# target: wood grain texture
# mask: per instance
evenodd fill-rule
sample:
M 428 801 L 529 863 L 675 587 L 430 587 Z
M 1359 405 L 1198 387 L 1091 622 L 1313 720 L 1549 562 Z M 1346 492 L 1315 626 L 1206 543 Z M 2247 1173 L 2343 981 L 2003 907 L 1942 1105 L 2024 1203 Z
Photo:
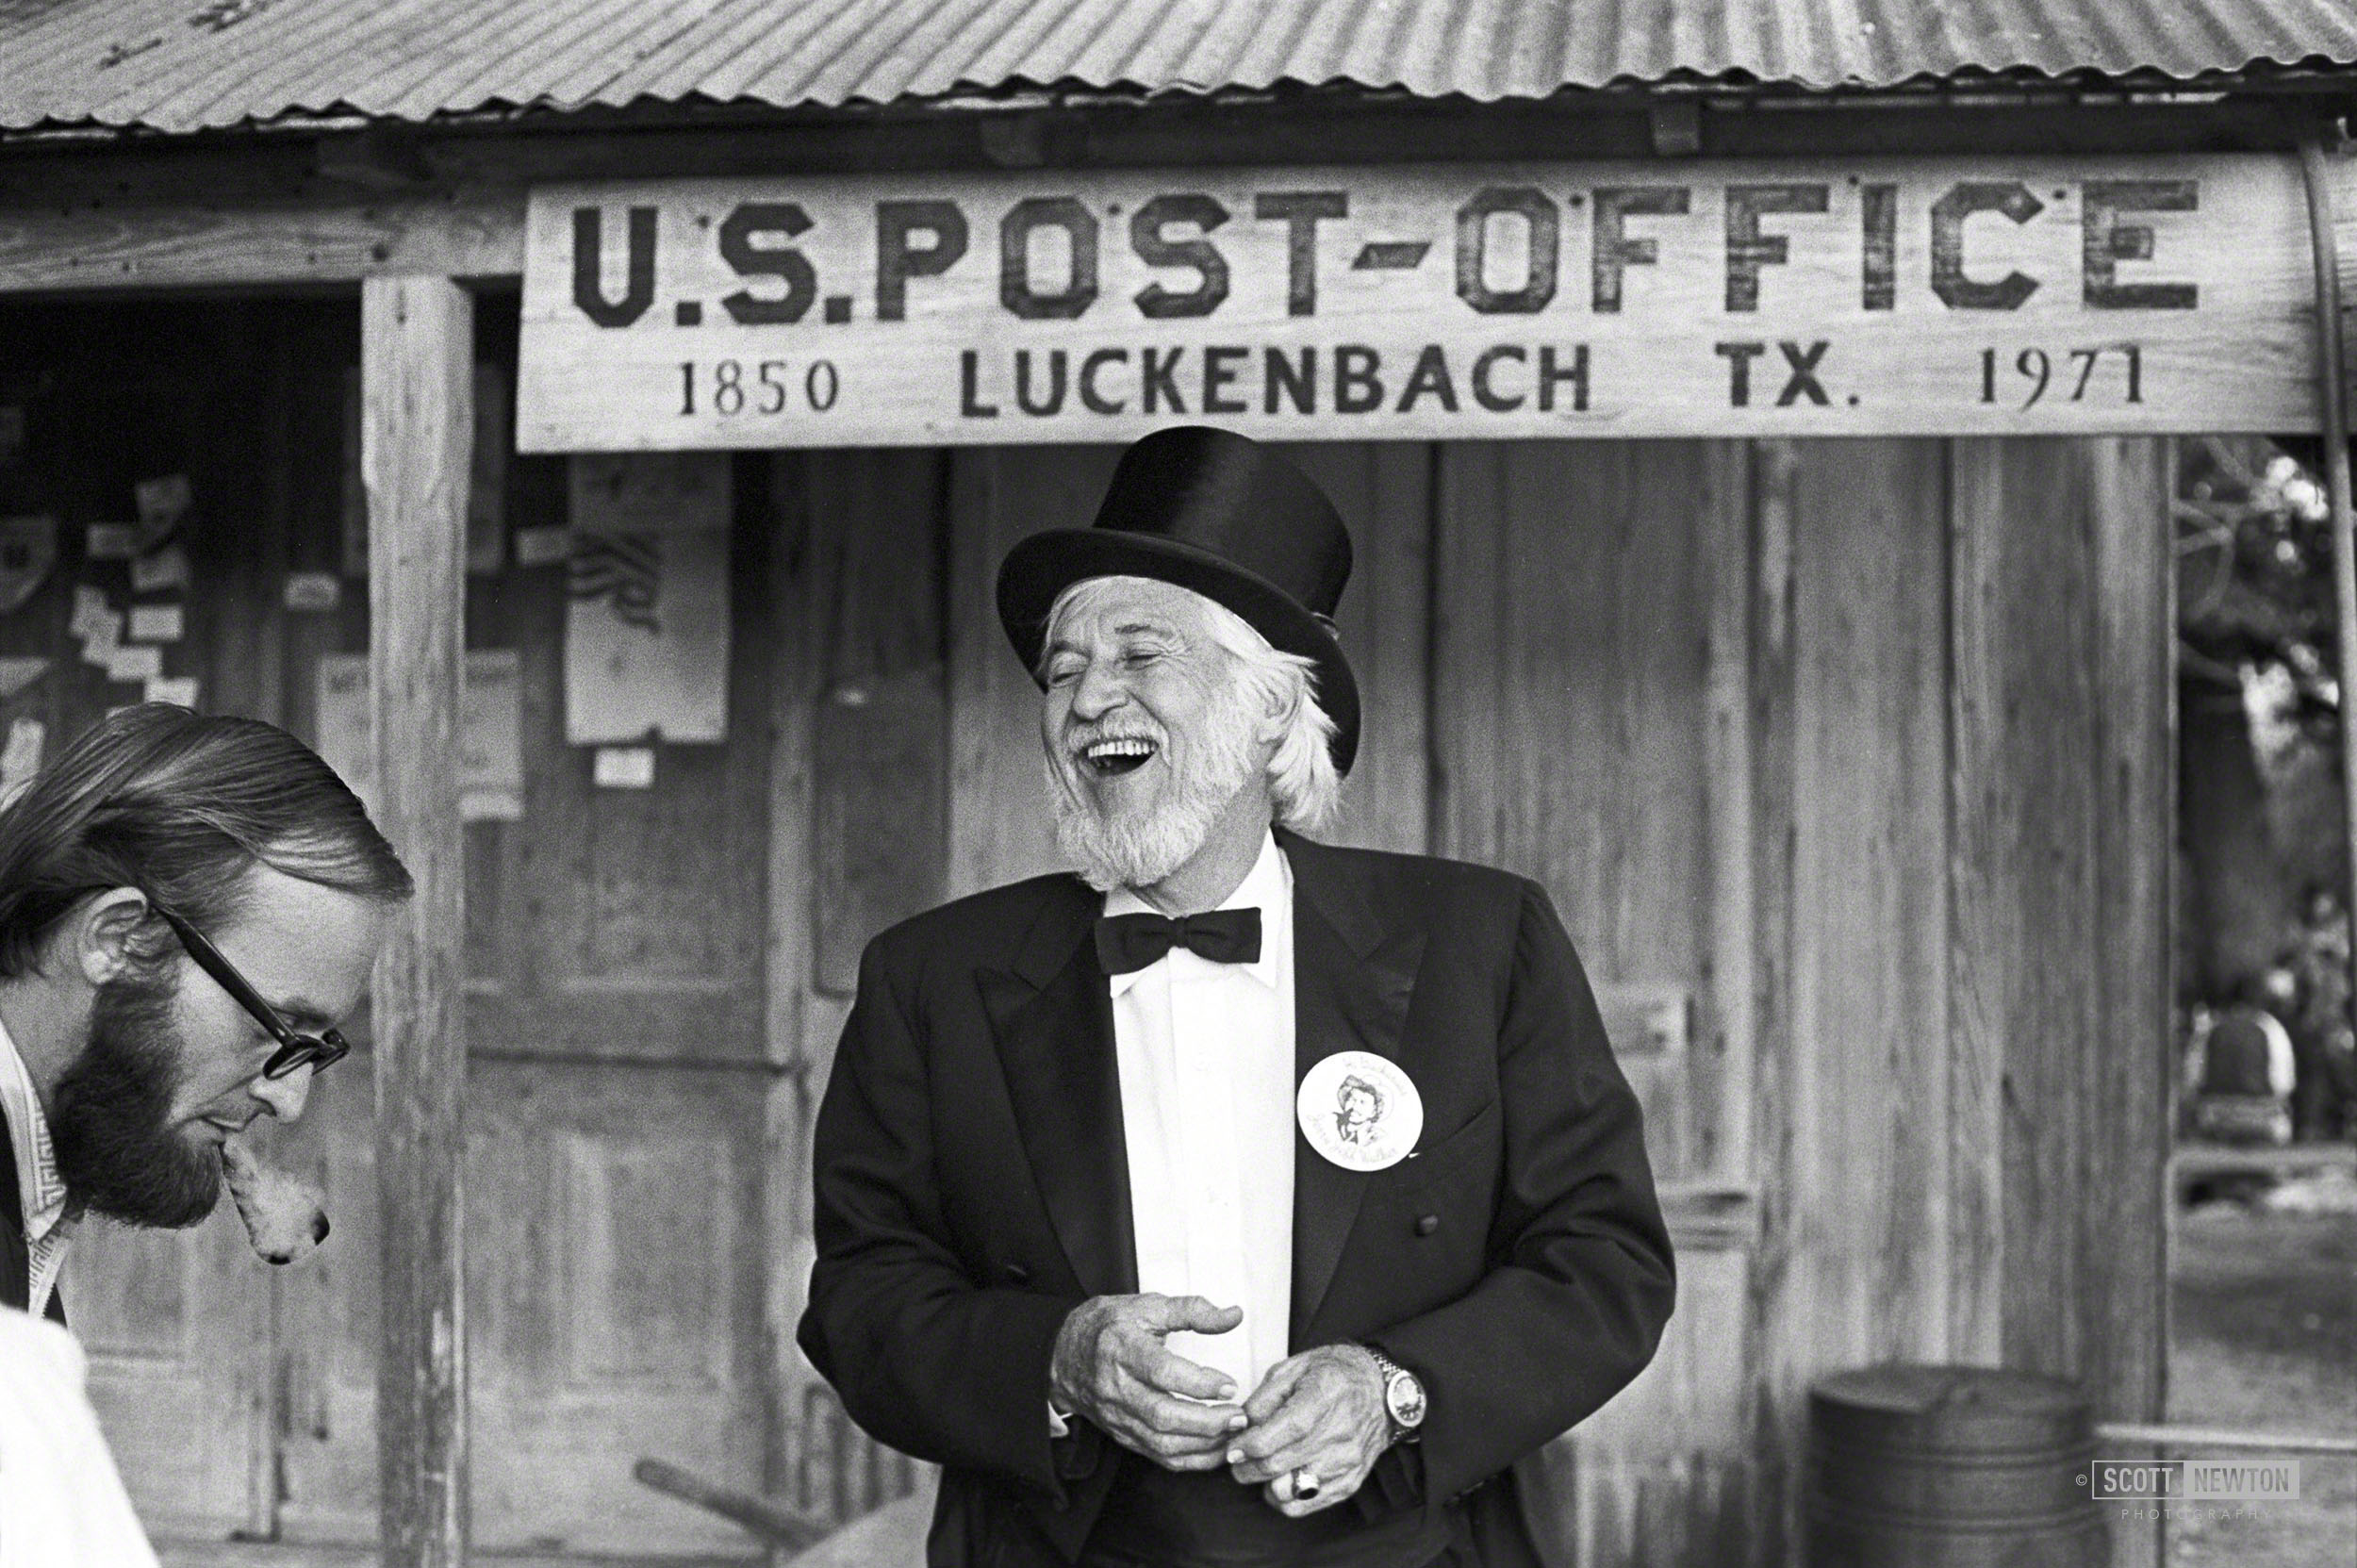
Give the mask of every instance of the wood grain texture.
M 2085 1287 L 2076 1204 L 2096 1173 L 2085 1164 L 2086 1121 L 2106 1113 L 2086 1101 L 2083 1077 L 2097 1049 L 2096 989 L 2087 979 L 2097 936 L 2092 542 L 2083 449 L 2058 442 L 1958 442 L 1954 451 L 1953 777 L 1956 1063 L 1974 1084 L 1973 1120 L 1957 1125 L 2003 1172 L 1999 1201 L 1975 1230 L 1996 1237 L 1996 1347 L 2006 1363 L 2071 1374 L 2083 1364 L 2085 1327 L 2076 1312 L 2055 1310 Z
M 760 1489 L 765 1495 L 783 1495 L 794 1473 L 806 1433 L 797 1415 L 803 1389 L 817 1378 L 795 1343 L 814 1257 L 809 1128 L 824 1077 L 814 1077 L 805 1046 L 813 984 L 815 810 L 813 735 L 820 651 L 813 628 L 822 622 L 827 586 L 814 545 L 805 478 L 798 459 L 783 454 L 767 461 L 765 481 L 770 543 L 766 643 L 769 656 L 769 767 L 764 1050 L 766 1060 L 781 1069 L 763 1095 L 761 1220 L 766 1266 L 762 1280 L 763 1432 Z
M 472 300 L 447 276 L 371 278 L 362 295 L 363 467 L 371 518 L 371 663 L 382 826 L 411 869 L 418 894 L 392 918 L 371 987 L 385 1293 L 378 1408 L 384 1560 L 387 1568 L 459 1568 L 468 1548 L 469 1464 L 462 1159 L 467 1066 L 462 1001 L 464 845 L 458 812 L 457 715 L 465 588 L 465 527 L 471 439 Z
M 1279 449 L 1326 491 L 1353 536 L 1354 568 L 1335 618 L 1344 652 L 1360 687 L 1362 714 L 1360 748 L 1344 789 L 1343 816 L 1327 836 L 1340 843 L 1407 852 L 1424 852 L 1429 837 L 1429 640 L 1432 506 L 1439 459 L 1437 449 L 1422 442 L 1297 444 Z
M 881 931 L 942 900 L 948 856 L 948 734 L 946 662 L 947 458 L 938 453 L 838 451 L 781 462 L 780 508 L 795 504 L 783 487 L 799 485 L 799 521 L 785 545 L 801 589 L 801 626 L 777 628 L 802 649 L 798 668 L 781 676 L 809 697 L 809 953 L 796 1105 L 776 1104 L 773 1129 L 793 1110 L 800 1113 L 794 1157 L 808 1164 L 809 1117 L 827 1081 L 865 944 Z M 793 1429 L 768 1468 L 794 1505 L 844 1520 L 907 1494 L 915 1479 L 911 1461 L 876 1444 L 847 1420 L 832 1392 L 799 1362 L 775 1391 L 776 1419 Z M 807 1199 L 799 1188 L 793 1197 L 798 1231 L 781 1266 L 807 1267 Z M 799 1296 L 774 1303 L 773 1331 L 787 1330 L 783 1312 L 800 1309 Z
M 1944 556 L 1945 476 L 1940 448 L 1934 442 L 1766 444 L 1755 455 L 1751 663 L 1753 805 L 1755 1173 L 1767 1198 L 1755 1293 L 1762 1481 L 1755 1539 L 1761 1560 L 1779 1561 L 1792 1540 L 1807 1384 L 1827 1370 L 1894 1358 L 1938 1360 L 1944 1347 L 1943 1137 L 1945 899 Z
M 1694 1173 L 1744 1181 L 1752 1178 L 1752 1083 L 1756 1034 L 1754 865 L 1755 801 L 1751 679 L 1753 577 L 1751 462 L 1746 443 L 1722 440 L 1707 447 L 1697 564 L 1706 618 L 1703 808 L 1709 879 L 1709 922 L 1695 1052 L 1690 1060 L 1693 1138 L 1689 1163 Z
M 821 173 L 795 178 L 788 210 L 773 178 L 601 180 L 534 185 L 527 212 L 519 437 L 523 450 L 984 445 L 1134 439 L 1175 418 L 1210 417 L 1262 438 L 1320 441 L 2047 434 L 2314 428 L 2313 293 L 2297 172 L 2281 157 L 2224 155 L 1546 163 Z M 1241 219 L 1272 194 L 1330 195 L 1324 234 L 1295 253 L 1291 224 Z M 784 292 L 746 292 L 746 255 L 774 245 L 800 270 Z M 1607 191 L 1673 188 L 1675 206 L 1633 213 L 1620 234 Z M 1892 191 L 1887 262 L 1871 265 L 1869 192 Z M 1343 266 L 1362 245 L 1403 242 L 1423 265 Z M 1965 219 L 1994 211 L 2003 241 Z
M 2090 1182 L 2081 1204 L 2080 1249 L 2086 1259 L 2087 1364 L 2084 1370 L 2105 1418 L 2154 1422 L 2166 1412 L 2169 1107 L 2174 1050 L 2171 843 L 2154 825 L 2176 822 L 2174 707 L 2174 581 L 2169 512 L 2175 456 L 2167 441 L 2122 440 L 2088 443 L 2095 593 L 2097 950 L 2088 956 L 2097 980 L 2096 1031 L 2088 1062 L 2090 1171 L 2117 1175 Z M 2151 1568 L 2163 1560 L 2162 1526 L 2122 1523 L 2113 1530 L 2117 1568 Z
M 1753 1563 L 1781 1564 L 1790 1560 L 1800 1536 L 1797 1503 L 1805 1405 L 1805 1307 L 1794 1288 L 1804 1263 L 1795 1207 L 1786 1196 L 1786 1174 L 1802 1158 L 1800 1044 L 1795 1026 L 1794 891 L 1799 874 L 1795 824 L 1799 693 L 1795 614 L 1802 447 L 1792 441 L 1755 442 L 1750 457 L 1748 698 L 1753 765 L 1751 805 L 1754 1073 L 1752 1154 L 1762 1195 L 1762 1224 L 1752 1278 L 1754 1429 L 1759 1469 L 1749 1534 Z
M 1943 1175 L 1946 910 L 1943 536 L 1946 473 L 1938 442 L 1810 443 L 1803 448 L 1796 538 L 1796 702 L 1792 975 L 1798 1160 L 1778 1175 L 1801 1240 L 1793 1288 L 1808 1316 L 1807 1344 L 1821 1366 L 1939 1355 L 1947 1279 L 1937 1249 L 1923 1243 L 1946 1223 Z
M 855 988 L 859 956 L 868 940 L 892 924 L 938 903 L 944 886 L 948 722 L 944 667 L 943 539 L 946 462 L 939 453 L 844 452 L 816 454 L 805 465 L 812 516 L 824 521 L 821 547 L 836 555 L 824 646 L 825 682 L 815 714 L 816 984 L 829 993 L 849 997 Z
M 953 454 L 949 540 L 950 747 L 948 891 L 955 897 L 1064 867 L 1054 842 L 1052 812 L 1044 789 L 1040 691 L 1012 648 L 996 608 L 995 586 L 999 564 L 1016 542 L 1035 531 L 1090 526 L 1121 450 L 1112 446 L 1065 446 Z
M 96 198 L 69 206 L 0 206 L 0 292 L 342 283 L 369 278 L 423 275 L 478 278 L 516 275 L 521 272 L 524 194 L 519 188 L 454 190 L 443 197 L 420 196 L 363 204 L 330 200 L 293 202 L 281 198 L 198 205 L 165 194 L 140 205 Z
M 1729 1568 L 1745 1560 L 1755 1471 L 1749 1448 L 1748 1316 L 1751 1257 L 1745 1248 L 1680 1246 L 1679 1301 L 1655 1359 L 1634 1381 L 1588 1422 L 1547 1452 L 1545 1466 L 1557 1476 L 1567 1463 L 1576 1480 L 1574 1507 L 1563 1510 L 1559 1486 L 1549 1488 L 1558 1503 L 1539 1522 L 1560 1544 L 1552 1560 L 1581 1565 L 1673 1563 Z
M 1532 875 L 1550 890 L 1592 979 L 1603 983 L 1661 983 L 1694 990 L 1706 959 L 1711 921 L 1704 811 L 1706 608 L 1697 565 L 1706 450 L 1689 442 L 1461 444 L 1442 450 L 1436 521 L 1433 671 L 1435 841 L 1440 851 Z M 1689 1174 L 1691 1114 L 1682 1061 L 1673 1076 L 1638 1083 L 1657 1173 Z

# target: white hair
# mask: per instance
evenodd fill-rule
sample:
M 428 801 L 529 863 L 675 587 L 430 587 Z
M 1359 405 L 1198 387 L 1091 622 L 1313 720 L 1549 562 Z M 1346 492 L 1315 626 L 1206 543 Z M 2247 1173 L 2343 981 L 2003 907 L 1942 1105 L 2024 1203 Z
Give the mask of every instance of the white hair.
M 1201 605 L 1211 639 L 1234 658 L 1234 685 L 1247 711 L 1283 713 L 1286 724 L 1265 768 L 1277 824 L 1298 832 L 1317 834 L 1329 826 L 1340 810 L 1342 777 L 1333 761 L 1332 743 L 1338 728 L 1318 699 L 1315 660 L 1276 649 L 1255 627 L 1226 606 L 1194 590 L 1178 588 Z M 1053 648 L 1069 619 L 1092 610 L 1106 592 L 1161 580 L 1121 576 L 1086 578 L 1063 589 L 1049 609 L 1042 649 Z

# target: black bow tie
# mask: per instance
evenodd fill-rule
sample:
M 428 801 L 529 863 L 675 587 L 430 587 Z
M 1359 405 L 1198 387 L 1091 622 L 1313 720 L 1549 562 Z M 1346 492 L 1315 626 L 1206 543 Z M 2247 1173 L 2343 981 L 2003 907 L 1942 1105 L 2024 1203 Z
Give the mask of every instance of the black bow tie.
M 1095 924 L 1095 940 L 1101 966 L 1108 976 L 1137 972 L 1164 958 L 1174 946 L 1183 947 L 1207 961 L 1226 964 L 1257 962 L 1261 950 L 1261 911 L 1257 907 L 1208 912 L 1176 919 L 1153 913 L 1136 913 L 1100 917 Z

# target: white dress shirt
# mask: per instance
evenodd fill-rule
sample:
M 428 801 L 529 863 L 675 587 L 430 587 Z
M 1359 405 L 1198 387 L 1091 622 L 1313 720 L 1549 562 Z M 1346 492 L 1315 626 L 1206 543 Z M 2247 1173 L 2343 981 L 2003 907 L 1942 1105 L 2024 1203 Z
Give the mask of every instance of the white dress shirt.
M 1243 1308 L 1243 1323 L 1227 1334 L 1174 1333 L 1166 1343 L 1174 1353 L 1228 1374 L 1246 1396 L 1289 1351 L 1294 1140 L 1295 1031 L 1291 871 L 1271 835 L 1244 881 L 1220 907 L 1261 909 L 1261 956 L 1251 964 L 1217 964 L 1179 947 L 1145 969 L 1110 978 L 1140 1291 L 1208 1297 L 1215 1306 Z M 1106 915 L 1152 912 L 1152 906 L 1128 889 L 1108 895 Z
M 66 1191 L 58 1172 L 46 1122 L 28 1072 L 4 1025 L 0 1027 L 0 1114 L 5 1116 L 14 1156 L 24 1233 L 29 1253 L 30 1293 L 28 1307 L 34 1316 L 42 1314 L 57 1282 L 73 1228 L 66 1216 Z

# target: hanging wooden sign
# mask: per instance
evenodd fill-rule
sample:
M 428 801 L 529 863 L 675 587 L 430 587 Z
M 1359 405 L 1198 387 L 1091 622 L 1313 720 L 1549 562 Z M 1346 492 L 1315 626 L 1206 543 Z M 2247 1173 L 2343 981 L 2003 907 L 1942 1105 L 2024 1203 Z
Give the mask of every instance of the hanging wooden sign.
M 2287 158 L 2224 156 L 1027 173 L 693 181 L 539 188 L 529 202 L 518 440 L 526 451 L 1116 440 L 1188 420 L 1283 438 L 2108 433 L 2315 429 L 2313 279 L 2299 173 Z

